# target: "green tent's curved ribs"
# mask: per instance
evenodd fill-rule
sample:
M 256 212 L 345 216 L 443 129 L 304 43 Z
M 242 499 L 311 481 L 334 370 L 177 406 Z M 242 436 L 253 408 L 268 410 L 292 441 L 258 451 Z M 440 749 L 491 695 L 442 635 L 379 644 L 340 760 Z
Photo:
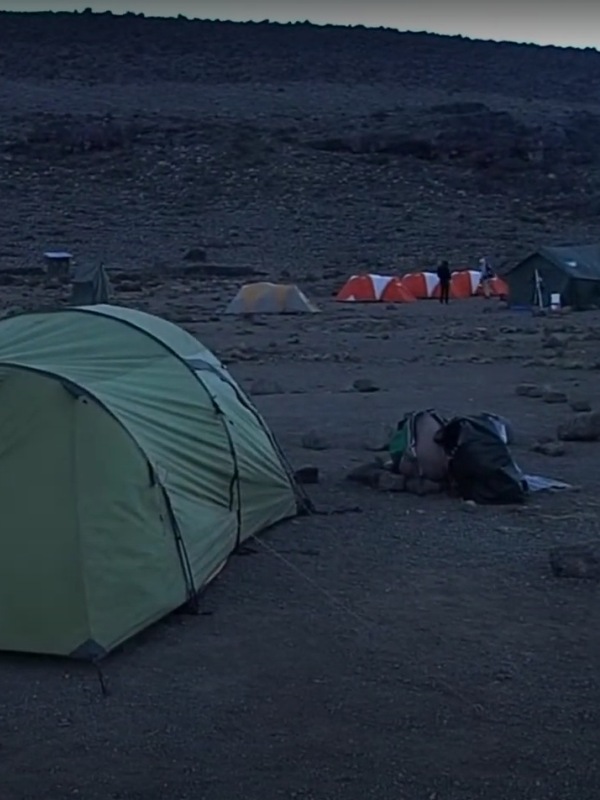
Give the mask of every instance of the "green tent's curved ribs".
M 0 361 L 0 366 L 42 376 L 60 383 L 70 394 L 86 397 L 100 407 L 123 431 L 147 463 L 151 480 L 159 485 L 164 498 L 167 510 L 172 527 L 177 550 L 188 595 L 188 600 L 194 603 L 197 593 L 188 552 L 183 538 L 166 489 L 158 480 L 152 465 L 143 449 L 127 427 L 112 410 L 109 406 L 105 403 L 88 388 L 54 373 L 43 369 L 8 361 Z

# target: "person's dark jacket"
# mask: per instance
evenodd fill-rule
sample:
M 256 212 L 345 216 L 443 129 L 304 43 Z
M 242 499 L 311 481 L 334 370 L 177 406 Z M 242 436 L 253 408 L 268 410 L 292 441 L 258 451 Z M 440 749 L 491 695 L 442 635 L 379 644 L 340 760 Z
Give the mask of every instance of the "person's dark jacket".
M 443 262 L 437 269 L 437 275 L 439 279 L 441 284 L 449 284 L 451 279 L 451 273 L 450 268 L 447 262 Z

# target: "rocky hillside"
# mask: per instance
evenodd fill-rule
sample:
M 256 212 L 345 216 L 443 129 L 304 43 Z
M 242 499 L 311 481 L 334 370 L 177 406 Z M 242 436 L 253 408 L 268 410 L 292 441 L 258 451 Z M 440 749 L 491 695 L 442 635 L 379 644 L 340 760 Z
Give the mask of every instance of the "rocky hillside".
M 254 264 L 274 274 L 327 275 L 358 268 L 405 269 L 445 256 L 466 265 L 484 252 L 503 262 L 539 243 L 595 239 L 600 202 L 600 107 L 591 90 L 600 76 L 600 53 L 375 30 L 297 25 L 215 23 L 177 19 L 147 19 L 139 14 L 0 14 L 0 176 L 9 208 L 0 225 L 0 266 L 36 260 L 47 246 L 69 247 L 81 255 L 124 265 L 174 266 L 190 248 L 204 249 L 209 260 Z
M 403 89 L 500 94 L 513 98 L 558 100 L 587 103 L 592 95 L 591 87 L 600 80 L 600 58 L 596 52 L 505 43 L 499 44 L 442 36 L 360 28 L 319 27 L 308 24 L 285 25 L 266 23 L 219 23 L 196 20 L 146 18 L 140 14 L 31 14 L 1 13 L 0 18 L 1 73 L 7 77 L 37 81 L 63 79 L 86 83 L 132 83 L 153 81 L 219 83 L 267 83 L 324 81 L 351 85 L 358 83 L 401 85 Z

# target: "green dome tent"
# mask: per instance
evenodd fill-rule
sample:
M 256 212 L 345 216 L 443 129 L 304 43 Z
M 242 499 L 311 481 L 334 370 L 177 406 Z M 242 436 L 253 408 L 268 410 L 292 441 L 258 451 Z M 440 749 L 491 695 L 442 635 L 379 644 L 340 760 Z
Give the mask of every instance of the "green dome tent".
M 291 474 L 262 418 L 220 362 L 192 336 L 171 323 L 139 311 L 105 304 L 53 312 L 18 315 L 0 323 L 0 649 L 96 659 L 190 599 L 217 574 L 238 544 L 267 527 L 298 512 L 301 503 Z

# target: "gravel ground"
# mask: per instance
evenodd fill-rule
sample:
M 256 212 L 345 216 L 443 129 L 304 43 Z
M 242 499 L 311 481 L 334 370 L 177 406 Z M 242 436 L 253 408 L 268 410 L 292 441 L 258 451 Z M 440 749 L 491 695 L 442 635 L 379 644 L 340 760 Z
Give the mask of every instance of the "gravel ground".
M 596 236 L 597 166 L 581 142 L 592 163 L 504 166 L 496 175 L 467 160 L 447 161 L 317 150 L 314 141 L 357 132 L 372 136 L 374 120 L 393 118 L 400 129 L 437 104 L 476 102 L 512 116 L 515 129 L 532 116 L 543 126 L 586 108 L 593 128 L 597 107 L 585 104 L 599 56 L 423 37 L 392 40 L 387 33 L 327 31 L 266 27 L 168 28 L 131 17 L 117 38 L 117 20 L 2 17 L 0 103 L 5 123 L 0 155 L 4 208 L 0 223 L 0 306 L 10 312 L 65 303 L 66 290 L 47 288 L 33 271 L 45 249 L 68 247 L 81 260 L 103 260 L 113 278 L 115 301 L 164 315 L 188 328 L 223 358 L 263 411 L 294 466 L 317 465 L 322 481 L 310 491 L 319 513 L 283 524 L 243 549 L 203 597 L 200 616 L 172 615 L 103 662 L 104 697 L 96 669 L 68 662 L 3 655 L 0 661 L 1 800 L 199 800 L 299 798 L 306 800 L 596 800 L 600 791 L 597 583 L 554 579 L 547 564 L 550 546 L 598 537 L 597 467 L 600 444 L 569 444 L 557 459 L 530 450 L 571 413 L 568 405 L 516 395 L 517 384 L 531 382 L 598 404 L 600 319 L 594 312 L 540 320 L 479 300 L 392 307 L 340 307 L 330 296 L 357 269 L 393 271 L 426 266 L 444 255 L 463 267 L 488 252 L 500 263 L 541 242 Z M 495 411 L 510 418 L 516 431 L 515 456 L 527 471 L 571 481 L 578 491 L 532 498 L 524 508 L 472 508 L 452 499 L 381 493 L 346 482 L 347 471 L 374 456 L 366 449 L 407 410 L 433 406 L 447 412 Z M 323 310 L 314 316 L 243 319 L 221 315 L 242 279 L 211 279 L 181 257 L 198 247 L 211 265 L 252 267 L 275 279 L 296 281 Z M 135 131 L 119 146 L 66 153 L 63 138 L 110 115 Z M 325 439 L 325 450 L 308 451 L 301 440 L 310 431 Z M 356 378 L 372 380 L 380 390 L 364 394 L 350 389 Z M 276 382 L 276 394 L 261 394 L 264 381 Z
M 474 300 L 441 308 L 436 303 L 392 309 L 340 308 L 326 302 L 320 316 L 262 319 L 234 324 L 227 318 L 188 324 L 203 340 L 229 358 L 234 375 L 250 389 L 275 380 L 281 393 L 255 398 L 296 467 L 309 462 L 321 470 L 321 484 L 310 493 L 320 513 L 282 525 L 242 550 L 204 597 L 201 616 L 174 615 L 113 654 L 101 667 L 110 694 L 104 698 L 94 668 L 36 658 L 5 657 L 0 664 L 1 718 L 3 729 L 4 797 L 16 800 L 81 796 L 92 799 L 225 797 L 388 798 L 596 798 L 600 781 L 594 756 L 598 745 L 598 641 L 592 633 L 598 616 L 596 583 L 553 579 L 546 555 L 551 544 L 593 538 L 598 532 L 594 477 L 599 445 L 571 445 L 563 458 L 549 459 L 528 451 L 531 443 L 569 414 L 564 407 L 514 395 L 517 382 L 542 381 L 580 397 L 598 397 L 598 372 L 527 365 L 543 354 L 544 323 Z M 511 418 L 517 438 L 514 454 L 526 470 L 575 482 L 580 491 L 534 498 L 524 508 L 470 509 L 454 499 L 384 494 L 344 482 L 347 470 L 373 456 L 364 450 L 383 423 L 394 423 L 404 410 L 431 405 L 452 411 L 494 410 Z M 586 315 L 553 324 L 576 339 L 597 330 L 598 318 Z M 325 438 L 328 449 L 312 453 L 301 448 L 302 434 L 312 431 Z M 347 390 L 358 376 L 375 381 L 381 390 L 367 394 Z M 503 355 L 503 329 L 513 330 L 510 356 Z M 415 357 L 415 337 L 425 329 L 428 336 Z M 490 336 L 475 343 L 474 332 L 486 329 Z

